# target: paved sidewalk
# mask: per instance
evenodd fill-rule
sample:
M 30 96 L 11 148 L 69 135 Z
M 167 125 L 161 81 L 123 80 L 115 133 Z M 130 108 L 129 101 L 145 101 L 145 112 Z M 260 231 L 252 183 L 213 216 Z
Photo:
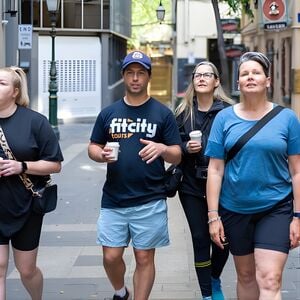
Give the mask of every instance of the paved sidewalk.
M 61 145 L 65 158 L 62 173 L 54 176 L 55 181 L 59 184 L 59 198 L 57 210 L 45 216 L 38 260 L 39 265 L 43 271 L 45 280 L 44 285 L 44 300 L 103 300 L 112 296 L 113 290 L 106 277 L 102 262 L 102 255 L 100 247 L 96 245 L 96 225 L 100 203 L 101 188 L 105 179 L 106 165 L 93 163 L 87 156 L 87 146 L 92 124 L 66 124 L 59 126 L 61 137 Z M 189 230 L 178 197 L 168 199 L 171 246 L 156 250 L 156 278 L 150 300 L 197 300 L 201 299 L 193 265 L 192 247 Z M 284 300 L 291 300 L 300 299 L 300 256 L 299 248 L 291 252 L 285 269 L 282 292 Z M 30 300 L 20 281 L 11 259 L 10 264 L 7 283 L 8 287 L 7 300 Z M 231 256 L 222 277 L 224 291 L 227 299 L 236 299 L 235 294 L 236 277 Z M 125 259 L 127 267 L 127 285 L 132 289 L 132 275 L 134 268 L 134 260 L 132 250 L 129 246 L 125 253 Z

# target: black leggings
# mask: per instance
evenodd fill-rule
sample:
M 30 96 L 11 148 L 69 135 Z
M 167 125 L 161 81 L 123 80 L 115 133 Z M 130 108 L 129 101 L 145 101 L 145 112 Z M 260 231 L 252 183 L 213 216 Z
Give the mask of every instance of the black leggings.
M 215 278 L 219 278 L 226 263 L 229 253 L 228 247 L 223 250 L 217 246 L 211 241 L 209 233 L 207 211 L 207 203 L 205 198 L 196 197 L 188 194 L 179 193 L 180 200 L 186 216 L 189 226 L 191 232 L 194 254 L 195 269 L 197 274 L 198 281 L 201 291 L 203 297 L 210 296 L 212 295 L 211 286 L 211 277 Z
M 10 240 L 13 247 L 18 250 L 25 251 L 30 251 L 38 247 L 39 243 L 42 225 L 43 219 L 43 215 L 32 212 L 25 223 L 22 228 L 11 237 L 7 237 L 0 235 L 0 245 L 8 245 Z

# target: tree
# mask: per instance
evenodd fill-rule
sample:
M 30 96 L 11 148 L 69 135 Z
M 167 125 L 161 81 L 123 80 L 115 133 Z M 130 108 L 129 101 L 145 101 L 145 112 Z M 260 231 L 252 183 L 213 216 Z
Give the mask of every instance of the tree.
M 230 90 L 229 81 L 229 73 L 228 62 L 225 49 L 225 45 L 224 40 L 219 9 L 218 2 L 217 0 L 211 0 L 215 15 L 217 31 L 217 39 L 219 52 L 219 56 L 221 65 L 222 73 L 222 85 L 225 91 L 229 94 Z M 244 12 L 252 18 L 253 17 L 253 13 L 250 7 L 250 0 L 223 0 L 225 3 L 226 1 L 230 8 L 233 12 L 243 11 Z
M 228 63 L 225 50 L 225 46 L 223 34 L 223 30 L 222 28 L 220 14 L 219 10 L 218 1 L 216 0 L 212 0 L 212 3 L 215 15 L 217 31 L 217 40 L 219 52 L 219 56 L 221 65 L 222 77 L 222 85 L 226 93 L 229 94 L 230 89 L 229 82 L 229 72 Z
M 234 12 L 241 11 L 246 14 L 252 19 L 253 17 L 253 13 L 251 9 L 250 4 L 251 0 L 220 0 L 226 2 L 228 2 L 227 3 L 232 11 Z M 256 0 L 253 0 L 253 2 L 256 2 Z
M 154 1 L 152 0 L 143 1 L 139 0 L 132 0 L 132 34 L 131 38 L 130 43 L 133 48 L 138 48 L 140 40 L 146 36 L 149 32 L 154 31 L 165 32 L 167 28 L 170 32 L 171 29 L 168 23 L 171 23 L 171 0 L 163 0 L 163 5 L 166 11 L 165 20 L 161 25 L 156 16 L 156 10 L 159 5 L 159 0 Z M 158 36 L 157 38 L 162 38 Z

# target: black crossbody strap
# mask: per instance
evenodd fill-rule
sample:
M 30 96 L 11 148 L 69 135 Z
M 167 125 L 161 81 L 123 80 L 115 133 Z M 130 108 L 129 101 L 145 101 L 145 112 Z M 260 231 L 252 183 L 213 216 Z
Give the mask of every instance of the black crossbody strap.
M 227 154 L 226 163 L 232 159 L 238 152 L 255 134 L 266 124 L 282 110 L 284 109 L 284 107 L 279 105 L 278 105 L 274 108 L 261 119 L 251 128 L 243 135 L 242 135 L 234 145 L 228 152 Z

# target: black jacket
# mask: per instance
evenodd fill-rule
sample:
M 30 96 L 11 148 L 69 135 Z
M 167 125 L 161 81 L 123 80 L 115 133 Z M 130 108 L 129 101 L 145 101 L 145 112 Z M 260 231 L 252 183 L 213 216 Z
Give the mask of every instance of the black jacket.
M 230 104 L 219 100 L 215 100 L 212 106 L 204 116 L 202 124 L 194 120 L 191 123 L 191 118 L 188 118 L 184 123 L 184 112 L 182 113 L 176 118 L 182 141 L 181 147 L 183 156 L 182 158 L 181 167 L 183 171 L 183 179 L 180 187 L 179 192 L 193 195 L 199 197 L 204 197 L 206 194 L 206 174 L 209 158 L 204 154 L 208 138 L 212 125 L 214 119 L 218 112 Z M 202 148 L 199 153 L 191 154 L 187 153 L 186 145 L 189 140 L 189 133 L 193 130 L 201 130 L 202 134 Z M 196 98 L 194 98 L 193 105 L 193 116 L 197 117 L 198 106 Z

